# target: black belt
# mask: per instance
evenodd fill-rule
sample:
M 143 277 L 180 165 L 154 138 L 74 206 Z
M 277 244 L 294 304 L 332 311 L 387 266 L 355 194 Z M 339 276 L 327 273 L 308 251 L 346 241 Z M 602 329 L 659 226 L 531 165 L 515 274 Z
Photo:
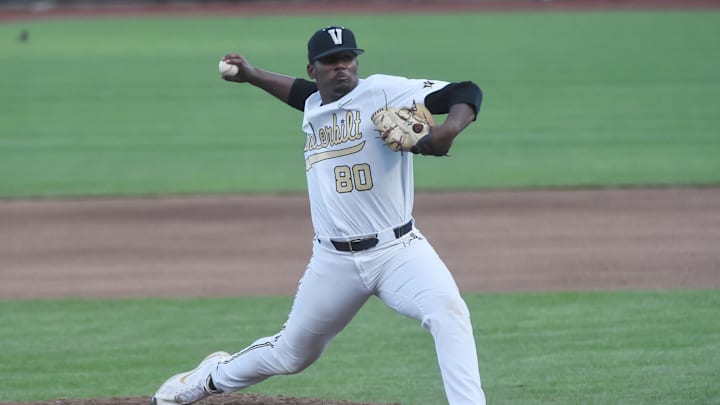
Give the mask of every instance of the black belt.
M 379 242 L 378 237 L 374 236 L 368 238 L 349 241 L 337 241 L 331 240 L 332 243 L 338 251 L 349 252 L 356 252 L 368 249 L 376 246 Z M 405 224 L 393 229 L 394 234 L 396 239 L 406 234 L 412 230 L 413 225 L 413 221 L 411 220 Z

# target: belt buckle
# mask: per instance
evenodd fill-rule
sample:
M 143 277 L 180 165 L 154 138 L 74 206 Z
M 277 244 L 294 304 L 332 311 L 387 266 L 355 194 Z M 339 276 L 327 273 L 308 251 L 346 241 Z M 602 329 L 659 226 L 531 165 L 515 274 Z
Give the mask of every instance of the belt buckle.
M 349 251 L 349 252 L 354 253 L 357 251 L 353 250 L 353 243 L 357 243 L 362 241 L 364 239 L 360 238 L 356 238 L 347 242 L 348 243 Z

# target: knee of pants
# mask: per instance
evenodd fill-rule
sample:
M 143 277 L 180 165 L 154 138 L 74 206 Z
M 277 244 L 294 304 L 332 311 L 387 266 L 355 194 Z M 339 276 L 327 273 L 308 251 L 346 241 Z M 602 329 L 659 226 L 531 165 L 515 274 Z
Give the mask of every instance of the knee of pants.
M 440 327 L 444 328 L 451 324 L 465 325 L 470 326 L 470 317 L 468 308 L 463 299 L 459 296 L 444 296 L 437 300 L 434 307 L 425 314 L 422 321 L 422 325 L 426 328 L 431 331 L 436 327 Z
M 282 374 L 295 374 L 299 373 L 308 367 L 318 359 L 322 353 L 323 349 L 317 350 L 308 350 L 301 353 L 297 353 L 289 350 L 282 354 L 278 354 L 282 357 L 280 363 L 282 364 L 283 370 Z

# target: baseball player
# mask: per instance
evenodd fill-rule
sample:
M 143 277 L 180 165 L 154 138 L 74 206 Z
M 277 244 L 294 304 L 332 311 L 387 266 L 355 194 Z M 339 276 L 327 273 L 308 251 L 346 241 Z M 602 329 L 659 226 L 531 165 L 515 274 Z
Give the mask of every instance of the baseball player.
M 485 397 L 481 386 L 474 336 L 468 309 L 449 270 L 417 227 L 413 218 L 413 158 L 415 154 L 441 156 L 447 154 L 455 137 L 475 119 L 481 104 L 482 93 L 473 82 L 450 83 L 439 80 L 410 79 L 396 76 L 373 75 L 363 79 L 358 78 L 358 55 L 363 54 L 351 29 L 335 26 L 318 30 L 309 40 L 307 73 L 311 81 L 270 72 L 253 66 L 240 54 L 227 54 L 222 60 L 238 67 L 237 74 L 222 77 L 228 81 L 254 85 L 304 113 L 302 127 L 305 137 L 304 157 L 314 234 L 312 256 L 302 277 L 287 321 L 276 335 L 261 338 L 235 354 L 216 352 L 205 358 L 194 370 L 174 375 L 161 386 L 152 399 L 154 405 L 194 403 L 213 394 L 232 392 L 259 383 L 272 376 L 299 373 L 318 359 L 328 344 L 351 320 L 371 296 L 377 296 L 390 308 L 421 323 L 432 334 L 448 404 L 485 404 Z M 431 114 L 448 114 L 443 124 L 435 124 Z

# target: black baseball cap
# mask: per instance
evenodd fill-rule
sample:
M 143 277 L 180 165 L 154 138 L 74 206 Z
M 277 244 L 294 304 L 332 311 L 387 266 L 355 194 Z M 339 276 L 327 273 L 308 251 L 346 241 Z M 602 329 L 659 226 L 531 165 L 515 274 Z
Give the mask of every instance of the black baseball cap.
M 365 51 L 356 47 L 357 46 L 354 34 L 350 29 L 338 26 L 331 26 L 319 30 L 315 32 L 308 42 L 308 59 L 310 63 L 332 54 L 345 51 L 353 51 L 357 56 Z

